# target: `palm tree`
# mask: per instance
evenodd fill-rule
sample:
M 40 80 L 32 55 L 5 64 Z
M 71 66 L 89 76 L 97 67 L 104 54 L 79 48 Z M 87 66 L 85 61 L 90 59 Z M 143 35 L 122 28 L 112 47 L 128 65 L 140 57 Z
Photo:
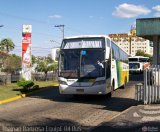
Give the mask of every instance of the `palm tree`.
M 11 39 L 10 38 L 6 38 L 2 40 L 1 39 L 0 46 L 0 50 L 2 51 L 6 51 L 4 52 L 9 53 L 9 51 L 12 51 L 14 49 L 15 45 Z

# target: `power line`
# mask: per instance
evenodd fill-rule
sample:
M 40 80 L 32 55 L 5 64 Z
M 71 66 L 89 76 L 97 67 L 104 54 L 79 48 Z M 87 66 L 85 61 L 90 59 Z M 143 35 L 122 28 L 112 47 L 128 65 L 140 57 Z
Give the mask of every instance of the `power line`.
M 64 39 L 64 26 L 66 25 L 55 25 L 55 27 L 57 27 L 61 30 L 62 34 L 62 38 Z
M 51 47 L 45 48 L 47 47 L 41 47 L 31 46 L 33 48 L 37 48 L 44 49 L 48 49 L 57 48 L 55 47 Z M 21 48 L 23 46 L 14 46 L 17 48 Z
M 43 24 L 47 24 L 47 21 L 37 20 L 36 19 L 23 17 L 10 14 L 2 12 L 0 12 L 1 16 L 10 17 L 17 19 L 26 20 L 28 20 L 34 22 Z

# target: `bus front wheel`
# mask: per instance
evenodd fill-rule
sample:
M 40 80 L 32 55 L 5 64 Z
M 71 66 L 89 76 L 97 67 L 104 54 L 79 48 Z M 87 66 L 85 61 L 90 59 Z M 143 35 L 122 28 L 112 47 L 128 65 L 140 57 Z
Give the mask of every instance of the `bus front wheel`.
M 113 79 L 111 87 L 111 94 L 113 94 L 115 85 L 114 79 Z

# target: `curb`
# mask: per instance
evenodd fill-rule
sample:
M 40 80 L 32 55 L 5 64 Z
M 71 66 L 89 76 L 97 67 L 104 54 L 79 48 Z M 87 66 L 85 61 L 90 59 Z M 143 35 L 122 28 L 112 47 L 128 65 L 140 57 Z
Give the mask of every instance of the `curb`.
M 0 105 L 3 104 L 7 103 L 21 99 L 26 97 L 35 92 L 36 92 L 46 89 L 44 88 L 40 89 L 29 93 L 27 94 L 22 94 L 18 96 L 13 97 L 8 99 L 2 100 L 0 100 Z M 51 86 L 59 86 L 59 84 L 54 84 Z
M 59 84 L 54 84 L 51 86 L 59 86 Z
M 26 97 L 26 94 L 24 94 L 11 98 L 0 101 L 0 104 L 3 104 L 11 102 L 22 98 Z

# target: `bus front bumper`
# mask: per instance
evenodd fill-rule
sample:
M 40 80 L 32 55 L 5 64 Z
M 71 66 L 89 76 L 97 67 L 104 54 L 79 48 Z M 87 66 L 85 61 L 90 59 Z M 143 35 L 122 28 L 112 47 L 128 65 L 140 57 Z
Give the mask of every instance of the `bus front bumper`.
M 60 83 L 59 88 L 60 95 L 61 94 L 92 94 L 96 95 L 101 94 L 105 94 L 109 93 L 110 90 L 109 89 L 108 87 L 107 89 L 105 84 L 101 85 L 86 87 L 76 87 L 65 85 L 61 85 Z

